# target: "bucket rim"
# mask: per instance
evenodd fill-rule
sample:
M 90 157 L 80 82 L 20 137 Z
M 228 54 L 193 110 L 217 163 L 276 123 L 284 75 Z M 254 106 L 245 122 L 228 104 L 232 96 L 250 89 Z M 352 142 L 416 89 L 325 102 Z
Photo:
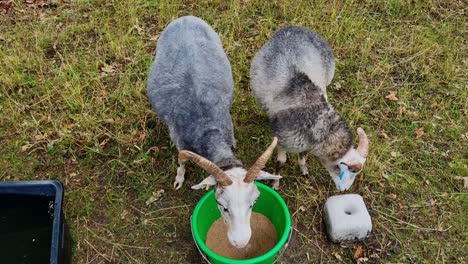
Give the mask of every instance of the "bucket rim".
M 216 253 L 207 247 L 205 243 L 198 234 L 195 234 L 194 230 L 194 226 L 197 226 L 198 222 L 197 217 L 192 217 L 197 215 L 200 209 L 202 204 L 213 194 L 214 190 L 211 190 L 204 195 L 197 204 L 192 215 L 191 224 L 191 229 L 196 245 L 201 249 L 201 253 L 203 253 L 216 260 L 222 262 L 226 263 L 239 264 L 243 264 L 258 263 L 266 260 L 278 254 L 283 247 L 287 246 L 287 242 L 289 237 L 292 230 L 291 223 L 291 218 L 289 210 L 284 200 L 275 190 L 268 186 L 259 182 L 255 182 L 258 188 L 271 194 L 278 202 L 282 209 L 284 213 L 285 218 L 285 228 L 283 233 L 278 241 L 274 247 L 262 255 L 254 258 L 239 260 L 224 257 Z

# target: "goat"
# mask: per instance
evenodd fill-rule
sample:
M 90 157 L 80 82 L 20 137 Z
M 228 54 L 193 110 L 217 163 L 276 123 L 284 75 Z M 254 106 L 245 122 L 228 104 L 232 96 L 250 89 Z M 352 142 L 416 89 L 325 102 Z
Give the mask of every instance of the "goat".
M 359 142 L 357 149 L 352 148 L 353 134 L 346 123 L 328 102 L 326 88 L 332 81 L 335 69 L 335 63 L 332 51 L 328 43 L 318 35 L 303 28 L 291 26 L 282 29 L 275 33 L 256 55 L 251 63 L 250 84 L 257 101 L 269 117 L 273 133 L 279 139 L 277 160 L 281 165 L 287 161 L 286 153 L 299 153 L 299 164 L 303 175 L 308 175 L 305 157 L 305 153 L 312 152 L 321 162 L 331 176 L 340 192 L 349 189 L 358 173 L 362 171 L 368 152 L 368 139 L 362 128 L 358 128 Z M 272 184 L 275 189 L 279 187 L 279 179 Z
M 211 175 L 191 188 L 199 189 L 205 186 L 215 186 L 215 195 L 221 215 L 228 226 L 228 239 L 233 246 L 241 248 L 246 246 L 251 236 L 250 219 L 253 204 L 258 198 L 260 194 L 253 180 L 279 179 L 280 177 L 261 170 L 271 155 L 277 143 L 276 138 L 248 171 L 234 155 L 231 149 L 235 143 L 231 117 L 229 111 L 232 103 L 234 87 L 230 64 L 217 34 L 206 22 L 199 18 L 191 16 L 186 16 L 172 21 L 161 34 L 157 43 L 155 60 L 150 68 L 147 85 L 147 95 L 154 110 L 168 127 L 171 139 L 179 151 L 177 172 L 173 186 L 178 190 L 184 182 L 185 162 L 190 159 Z

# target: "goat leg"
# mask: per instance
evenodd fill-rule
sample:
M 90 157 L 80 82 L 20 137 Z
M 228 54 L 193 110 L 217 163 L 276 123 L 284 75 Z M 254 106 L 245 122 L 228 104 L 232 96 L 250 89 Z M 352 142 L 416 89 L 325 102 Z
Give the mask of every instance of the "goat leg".
M 278 146 L 277 150 L 278 152 L 277 156 L 277 160 L 275 168 L 275 174 L 280 175 L 281 175 L 280 170 L 281 172 L 281 169 L 285 163 L 287 159 L 286 151 L 279 146 Z M 273 180 L 272 187 L 273 189 L 278 190 L 279 188 L 279 180 Z
M 174 184 L 174 188 L 177 190 L 181 188 L 185 179 L 184 177 L 185 175 L 185 162 L 181 162 L 179 165 L 179 167 L 177 169 L 177 174 L 175 178 Z
M 298 163 L 301 170 L 303 176 L 309 176 L 308 167 L 307 169 L 306 160 L 306 152 L 303 152 L 299 154 Z

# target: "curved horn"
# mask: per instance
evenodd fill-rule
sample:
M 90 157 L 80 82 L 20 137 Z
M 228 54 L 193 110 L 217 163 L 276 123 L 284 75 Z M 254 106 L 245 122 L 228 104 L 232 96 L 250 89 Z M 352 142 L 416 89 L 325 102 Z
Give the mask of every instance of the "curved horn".
M 272 142 L 265 152 L 264 152 L 250 168 L 247 173 L 244 179 L 244 182 L 249 183 L 253 182 L 257 176 L 260 172 L 261 169 L 263 169 L 268 160 L 271 156 L 275 147 L 276 147 L 278 141 L 277 137 L 274 137 Z
M 195 163 L 202 168 L 216 179 L 217 183 L 221 185 L 222 186 L 227 186 L 232 184 L 232 180 L 216 165 L 212 162 L 205 158 L 197 154 L 190 151 L 184 150 L 183 150 L 179 152 L 178 158 L 179 164 L 181 164 L 188 160 L 190 160 Z
M 359 143 L 357 148 L 357 152 L 364 158 L 367 158 L 368 152 L 368 146 L 369 144 L 367 135 L 361 127 L 360 126 L 357 130 L 357 131 L 359 138 Z

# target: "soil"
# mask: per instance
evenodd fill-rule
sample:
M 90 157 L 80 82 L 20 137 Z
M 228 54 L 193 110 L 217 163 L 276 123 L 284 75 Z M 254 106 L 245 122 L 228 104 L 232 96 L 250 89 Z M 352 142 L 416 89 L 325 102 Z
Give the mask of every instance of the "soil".
M 231 245 L 227 237 L 227 226 L 221 217 L 213 223 L 208 232 L 206 242 L 207 247 L 219 255 L 233 259 L 250 259 L 262 255 L 267 252 L 277 244 L 278 240 L 275 228 L 269 219 L 260 213 L 252 212 L 251 221 L 252 236 L 249 242 L 245 248 L 238 249 Z

